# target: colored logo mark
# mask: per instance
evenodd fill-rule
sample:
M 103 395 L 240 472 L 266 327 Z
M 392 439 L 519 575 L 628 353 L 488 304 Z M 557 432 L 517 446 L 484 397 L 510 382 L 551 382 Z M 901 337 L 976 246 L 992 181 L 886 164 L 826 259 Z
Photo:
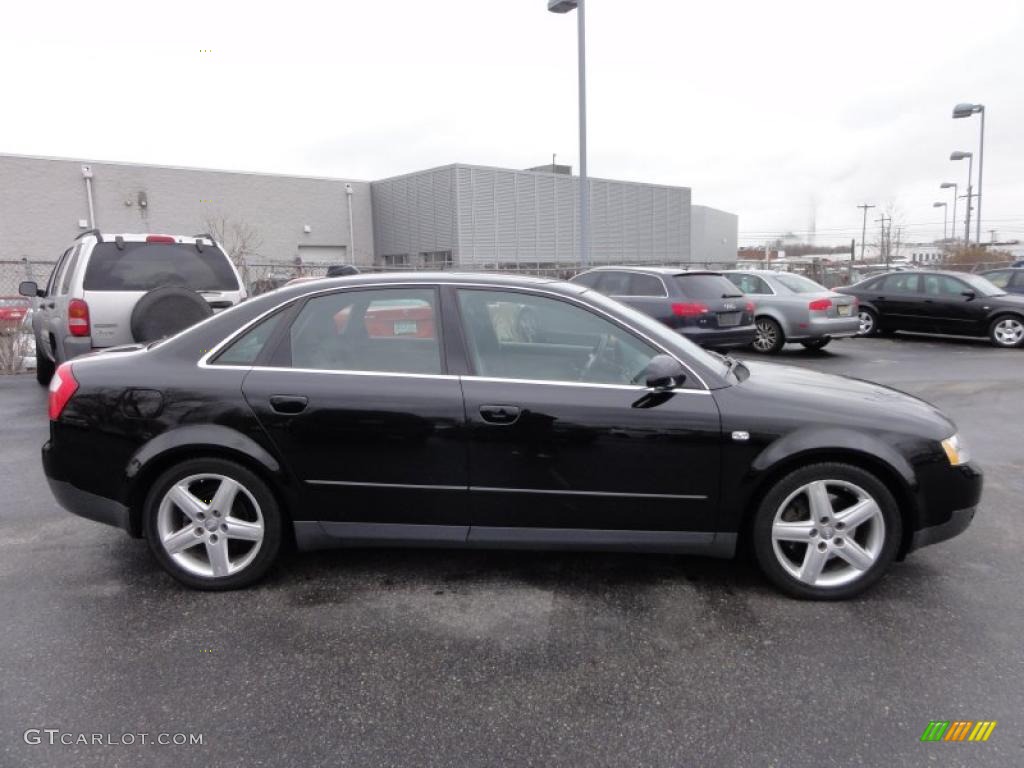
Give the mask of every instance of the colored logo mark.
M 982 742 L 988 740 L 997 724 L 997 721 L 930 721 L 920 738 L 921 742 L 952 741 L 975 741 Z

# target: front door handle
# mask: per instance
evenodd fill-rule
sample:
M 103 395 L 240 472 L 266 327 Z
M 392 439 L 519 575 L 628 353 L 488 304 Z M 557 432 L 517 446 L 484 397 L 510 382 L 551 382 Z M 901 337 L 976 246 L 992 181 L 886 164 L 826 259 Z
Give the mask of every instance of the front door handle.
M 276 395 L 270 397 L 270 404 L 273 410 L 281 414 L 292 415 L 298 414 L 306 409 L 308 402 L 308 398 L 304 396 L 286 395 Z
M 489 423 L 497 425 L 510 425 L 515 423 L 519 419 L 520 413 L 520 408 L 516 406 L 502 405 L 481 405 L 479 411 L 483 420 Z

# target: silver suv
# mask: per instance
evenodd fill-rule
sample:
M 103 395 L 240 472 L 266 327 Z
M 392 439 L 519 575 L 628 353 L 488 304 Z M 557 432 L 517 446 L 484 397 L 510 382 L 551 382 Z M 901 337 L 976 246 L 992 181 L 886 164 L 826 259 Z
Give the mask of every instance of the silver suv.
M 44 288 L 31 281 L 21 283 L 20 294 L 40 299 L 32 321 L 37 353 L 37 380 L 48 385 L 57 365 L 84 353 L 120 345 L 149 342 L 178 332 L 222 309 L 235 305 L 247 297 L 244 286 L 226 253 L 210 235 L 182 236 L 143 234 L 106 234 L 94 229 L 80 235 L 59 259 Z

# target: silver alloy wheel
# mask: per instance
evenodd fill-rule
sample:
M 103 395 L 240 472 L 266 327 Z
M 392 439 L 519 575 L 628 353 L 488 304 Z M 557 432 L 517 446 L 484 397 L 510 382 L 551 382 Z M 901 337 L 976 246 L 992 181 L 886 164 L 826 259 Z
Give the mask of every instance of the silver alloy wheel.
M 881 510 L 875 499 L 862 488 L 846 480 L 829 479 L 813 481 L 800 487 L 784 500 L 777 511 L 772 524 L 772 547 L 778 562 L 788 574 L 803 583 L 814 587 L 836 587 L 849 584 L 860 578 L 880 557 L 885 542 L 886 530 Z
M 861 310 L 858 315 L 860 322 L 858 334 L 861 335 L 868 335 L 873 331 L 875 323 L 874 316 L 869 312 L 865 310 Z
M 763 352 L 769 352 L 774 348 L 778 340 L 778 332 L 773 322 L 764 318 L 759 318 L 756 322 L 756 335 L 753 344 L 756 351 Z
M 993 336 L 997 344 L 1010 347 L 1015 346 L 1020 343 L 1024 336 L 1024 322 L 1016 318 L 1010 317 L 1005 317 L 996 323 L 993 329 Z
M 252 493 L 236 480 L 221 474 L 204 473 L 189 476 L 178 481 L 165 493 L 158 508 L 156 526 L 161 546 L 180 568 L 194 575 L 210 578 L 230 576 L 246 568 L 255 558 L 261 547 L 265 530 L 262 512 Z

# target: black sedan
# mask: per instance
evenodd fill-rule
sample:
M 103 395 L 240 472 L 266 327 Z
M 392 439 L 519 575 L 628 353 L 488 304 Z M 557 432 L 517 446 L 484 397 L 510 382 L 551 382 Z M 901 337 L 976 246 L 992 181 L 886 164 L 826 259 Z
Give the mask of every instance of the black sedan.
M 895 558 L 962 532 L 972 520 L 983 484 L 950 420 L 929 404 L 882 386 L 765 363 L 741 363 L 703 350 L 651 318 L 579 285 L 525 278 L 427 273 L 414 275 L 364 275 L 293 285 L 247 301 L 165 341 L 99 352 L 60 366 L 50 384 L 50 437 L 41 454 L 53 495 L 68 510 L 146 538 L 158 562 L 181 583 L 200 589 L 233 589 L 253 583 L 268 570 L 286 541 L 304 549 L 354 545 L 552 548 L 698 553 L 729 558 L 746 542 L 773 583 L 798 597 L 834 599 L 856 595 L 879 578 Z
M 876 276 L 836 291 L 857 297 L 860 305 L 861 335 L 865 336 L 902 331 L 946 334 L 989 338 L 994 346 L 1007 348 L 1024 346 L 1024 296 L 1009 295 L 984 277 L 968 273 L 937 271 L 906 271 Z
M 648 267 L 600 267 L 575 275 L 570 281 L 589 287 L 643 312 L 704 347 L 724 349 L 751 345 L 757 337 L 757 329 L 754 323 L 755 304 L 721 273 L 706 271 L 684 271 L 674 268 Z

